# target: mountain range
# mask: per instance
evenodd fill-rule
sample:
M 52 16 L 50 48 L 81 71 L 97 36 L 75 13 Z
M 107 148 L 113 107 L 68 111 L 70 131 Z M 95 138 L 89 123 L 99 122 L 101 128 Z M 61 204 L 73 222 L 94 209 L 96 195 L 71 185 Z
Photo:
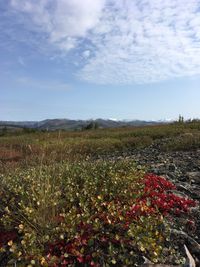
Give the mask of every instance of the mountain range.
M 78 130 L 87 129 L 95 127 L 102 128 L 115 128 L 119 127 L 138 126 L 153 125 L 166 123 L 169 121 L 155 121 L 133 120 L 128 121 L 124 120 L 102 119 L 81 120 L 63 119 L 45 119 L 47 120 L 37 121 L 0 121 L 0 127 L 27 128 L 42 130 L 47 130 L 51 131 L 58 130 Z

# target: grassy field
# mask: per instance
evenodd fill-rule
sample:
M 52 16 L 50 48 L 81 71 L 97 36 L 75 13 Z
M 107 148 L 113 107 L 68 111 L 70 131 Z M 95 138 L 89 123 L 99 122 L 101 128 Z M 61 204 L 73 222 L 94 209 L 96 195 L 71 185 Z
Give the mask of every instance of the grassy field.
M 7 168 L 9 164 L 19 166 L 23 166 L 28 167 L 32 165 L 46 164 L 54 162 L 82 160 L 97 156 L 121 153 L 125 151 L 146 147 L 150 145 L 156 140 L 160 140 L 164 138 L 170 139 L 163 145 L 162 149 L 165 151 L 178 150 L 188 150 L 198 148 L 200 143 L 200 122 L 195 122 L 193 123 L 175 123 L 170 125 L 166 125 L 131 128 L 105 129 L 83 131 L 71 132 L 58 131 L 54 132 L 42 132 L 28 133 L 18 132 L 18 134 L 12 133 L 0 137 L 0 159 L 3 164 Z
M 160 177 L 145 173 L 144 169 L 139 171 L 133 160 L 114 160 L 113 155 L 120 155 L 124 152 L 145 148 L 156 142 L 164 141 L 161 150 L 166 151 L 199 149 L 200 145 L 200 122 L 194 122 L 146 127 L 110 129 L 103 129 L 68 132 L 61 131 L 51 132 L 31 132 L 2 133 L 0 137 L 0 200 L 0 261 L 5 258 L 9 262 L 7 266 L 13 266 L 14 262 L 18 266 L 63 266 L 135 266 L 143 261 L 142 256 L 146 256 L 154 262 L 166 262 L 179 263 L 184 262 L 184 258 L 171 242 L 169 232 L 171 226 L 176 224 L 176 217 L 184 216 L 185 224 L 190 223 L 190 208 L 197 204 L 193 201 L 168 192 L 174 189 L 174 185 Z M 112 160 L 102 160 L 106 156 L 112 156 Z

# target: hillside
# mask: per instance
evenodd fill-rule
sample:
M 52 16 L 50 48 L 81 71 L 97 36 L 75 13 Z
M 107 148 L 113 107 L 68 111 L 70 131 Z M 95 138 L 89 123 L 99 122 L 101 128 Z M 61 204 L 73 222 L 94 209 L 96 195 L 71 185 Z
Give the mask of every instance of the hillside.
M 0 121 L 0 125 L 1 127 L 6 126 L 14 127 L 31 128 L 36 129 L 53 131 L 56 130 L 78 130 L 82 129 L 86 127 L 90 124 L 93 123 L 99 126 L 97 127 L 100 128 L 113 128 L 129 126 L 136 126 L 155 125 L 165 123 L 167 122 L 163 121 L 145 121 L 141 120 L 123 121 L 119 121 L 108 119 L 85 120 L 81 120 L 61 119 L 46 119 L 48 120 L 36 121 L 22 121 L 18 122 L 14 121 Z

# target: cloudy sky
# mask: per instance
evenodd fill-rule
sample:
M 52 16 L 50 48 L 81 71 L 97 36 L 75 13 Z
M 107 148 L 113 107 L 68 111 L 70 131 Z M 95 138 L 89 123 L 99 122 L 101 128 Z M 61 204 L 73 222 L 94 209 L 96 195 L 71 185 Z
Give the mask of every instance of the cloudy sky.
M 99 118 L 136 119 L 176 119 L 180 114 L 187 118 L 200 118 L 200 0 L 75 0 L 0 0 L 0 120 L 39 120 L 49 118 L 69 118 L 78 119 Z

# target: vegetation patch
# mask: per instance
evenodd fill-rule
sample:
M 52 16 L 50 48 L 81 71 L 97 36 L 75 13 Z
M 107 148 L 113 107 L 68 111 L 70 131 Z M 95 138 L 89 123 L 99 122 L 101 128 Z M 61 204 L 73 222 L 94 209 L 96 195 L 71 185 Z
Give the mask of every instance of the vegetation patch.
M 168 191 L 176 188 L 173 184 L 158 176 L 151 174 L 146 174 L 142 171 L 136 170 L 134 162 L 129 161 L 107 162 L 101 161 L 97 163 L 83 162 L 72 164 L 56 164 L 52 166 L 37 167 L 17 172 L 14 174 L 1 176 L 1 214 L 2 236 L 6 235 L 6 238 L 0 238 L 1 253 L 9 252 L 9 259 L 18 263 L 23 263 L 23 266 L 98 266 L 131 266 L 141 263 L 143 254 L 154 262 L 165 261 L 166 254 L 176 257 L 176 253 L 169 244 L 169 219 L 175 216 L 186 216 L 189 212 L 191 207 L 196 205 L 194 201 L 178 196 Z
M 153 262 L 177 264 L 185 262 L 184 255 L 170 233 L 173 228 L 186 233 L 193 233 L 198 227 L 192 214 L 193 208 L 197 203 L 190 199 L 177 193 L 175 186 L 169 181 L 159 176 L 145 172 L 143 167 L 136 166 L 134 161 L 123 155 L 135 155 L 142 150 L 144 154 L 149 151 L 155 152 L 154 148 L 167 151 L 196 149 L 200 147 L 199 136 L 200 122 L 183 122 L 170 125 L 160 125 L 148 127 L 109 129 L 94 129 L 72 132 L 57 131 L 53 132 L 37 132 L 4 134 L 0 139 L 0 241 L 0 265 L 22 267 L 47 266 L 51 267 L 78 266 L 136 266 L 143 262 L 143 255 Z M 151 162 L 151 152 L 147 158 Z

